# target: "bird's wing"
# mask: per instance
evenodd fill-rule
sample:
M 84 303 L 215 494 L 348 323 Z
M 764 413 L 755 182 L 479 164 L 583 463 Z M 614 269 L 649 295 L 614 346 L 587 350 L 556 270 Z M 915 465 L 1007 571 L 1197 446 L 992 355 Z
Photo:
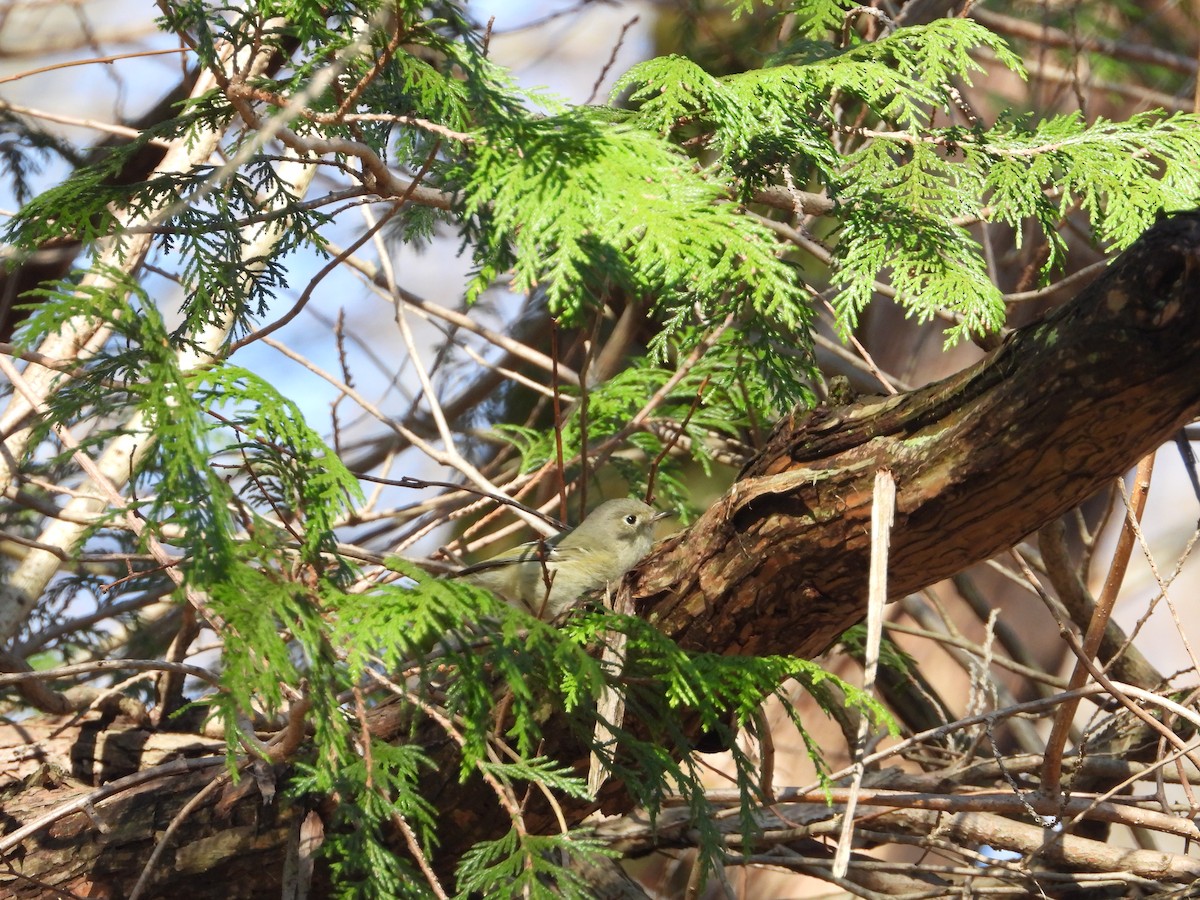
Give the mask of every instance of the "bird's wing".
M 467 566 L 448 577 L 460 577 L 503 568 L 525 562 L 544 562 L 548 564 L 556 564 L 572 558 L 576 553 L 575 549 L 556 547 L 548 541 L 534 541 L 517 546 L 511 553 Z

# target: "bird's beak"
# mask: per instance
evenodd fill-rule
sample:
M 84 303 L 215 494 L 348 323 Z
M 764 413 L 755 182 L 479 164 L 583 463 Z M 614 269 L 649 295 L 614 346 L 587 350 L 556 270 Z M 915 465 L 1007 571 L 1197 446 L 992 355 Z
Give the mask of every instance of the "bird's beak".
M 677 511 L 671 510 L 665 511 L 657 511 L 651 518 L 650 520 L 653 524 L 666 518 L 672 518 L 678 515 Z

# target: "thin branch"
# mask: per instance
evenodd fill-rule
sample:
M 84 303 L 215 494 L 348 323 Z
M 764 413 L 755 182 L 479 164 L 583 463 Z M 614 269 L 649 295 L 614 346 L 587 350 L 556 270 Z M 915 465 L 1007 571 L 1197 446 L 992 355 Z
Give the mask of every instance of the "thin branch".
M 23 71 L 4 77 L 0 77 L 0 84 L 4 84 L 47 72 L 58 71 L 73 67 L 98 64 L 110 64 L 123 59 L 140 58 L 171 54 L 179 54 L 187 51 L 183 48 L 168 48 L 166 49 L 152 49 L 85 59 L 63 61 L 50 65 Z
M 1086 680 L 1091 660 L 1096 656 L 1137 538 L 1131 523 L 1140 519 L 1144 511 L 1153 465 L 1153 453 L 1143 458 L 1137 468 L 1133 498 L 1127 509 L 1127 515 L 1102 592 L 1096 603 L 1077 662 L 1069 683 L 1071 690 L 1082 686 Z M 1042 788 L 1050 795 L 1057 795 L 1060 786 L 1062 757 L 1077 704 L 1068 703 L 1059 709 L 1046 746 L 1046 763 L 1042 775 Z
M 143 867 L 138 879 L 130 893 L 128 900 L 139 900 L 143 892 L 149 887 L 154 870 L 174 835 L 186 820 L 215 793 L 229 783 L 229 772 L 223 772 L 218 774 L 194 795 L 179 811 L 172 819 L 165 830 L 157 837 L 153 851 Z
M 459 471 L 465 478 L 490 495 L 503 495 L 502 491 L 488 480 L 451 445 L 441 451 L 400 423 L 386 415 L 352 387 L 319 367 L 303 356 L 271 338 L 263 338 L 266 344 L 309 370 L 351 398 L 363 409 L 368 412 L 434 461 Z M 549 535 L 553 532 L 545 527 L 541 519 L 527 513 L 522 508 L 516 508 L 518 516 L 540 533 Z
M 10 674 L 0 674 L 0 687 L 6 686 L 32 680 L 54 680 L 103 671 L 169 671 L 196 678 L 215 687 L 221 686 L 219 677 L 206 669 L 190 665 L 159 660 L 119 659 L 103 659 L 40 670 Z

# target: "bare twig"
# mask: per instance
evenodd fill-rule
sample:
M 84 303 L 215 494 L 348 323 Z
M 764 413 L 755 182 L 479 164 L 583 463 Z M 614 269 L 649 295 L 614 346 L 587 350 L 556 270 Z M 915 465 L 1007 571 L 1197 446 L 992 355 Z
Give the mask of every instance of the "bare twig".
M 1153 466 L 1152 453 L 1139 463 L 1135 477 L 1133 498 L 1127 509 L 1127 515 L 1104 587 L 1098 600 L 1081 649 L 1083 655 L 1078 659 L 1069 683 L 1071 689 L 1079 688 L 1086 681 L 1090 660 L 1094 658 L 1098 650 L 1136 541 L 1136 535 L 1131 522 L 1140 519 L 1144 510 Z M 1059 709 L 1050 735 L 1047 740 L 1045 767 L 1042 774 L 1042 790 L 1052 796 L 1057 794 L 1060 786 L 1062 757 L 1077 704 L 1068 703 Z
M 894 519 L 896 496 L 895 480 L 889 471 L 881 470 L 876 473 L 872 509 L 871 549 L 867 622 L 867 634 L 864 650 L 865 662 L 863 680 L 863 692 L 868 693 L 874 692 L 883 630 L 884 607 L 887 600 L 887 564 L 891 530 Z M 847 800 L 832 871 L 835 878 L 845 878 L 851 853 L 855 810 L 864 772 L 862 760 L 870 727 L 870 716 L 864 710 L 860 711 L 851 789 Z

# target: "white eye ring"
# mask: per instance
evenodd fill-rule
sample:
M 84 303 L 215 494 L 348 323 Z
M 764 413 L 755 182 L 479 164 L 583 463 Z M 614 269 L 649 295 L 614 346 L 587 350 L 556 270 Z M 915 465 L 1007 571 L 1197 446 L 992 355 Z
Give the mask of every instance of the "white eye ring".
M 636 525 L 638 520 L 636 514 L 628 514 L 625 518 L 625 523 L 631 526 Z

